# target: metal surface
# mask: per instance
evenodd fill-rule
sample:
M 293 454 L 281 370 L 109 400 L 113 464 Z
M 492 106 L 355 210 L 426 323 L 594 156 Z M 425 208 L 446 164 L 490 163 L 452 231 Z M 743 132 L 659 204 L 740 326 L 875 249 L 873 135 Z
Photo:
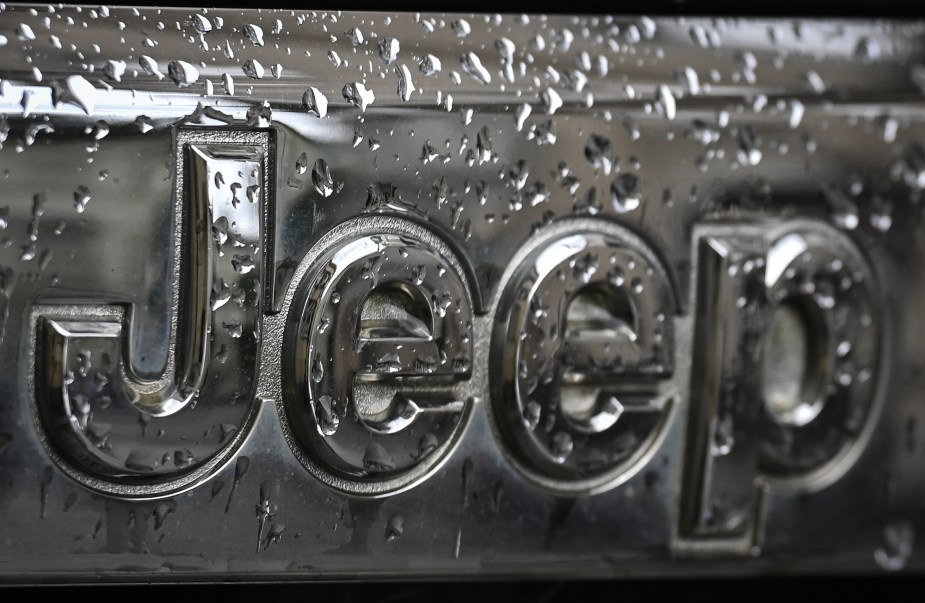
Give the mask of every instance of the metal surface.
M 8 583 L 305 579 L 442 576 L 595 576 L 922 571 L 925 561 L 915 536 L 924 529 L 921 429 L 925 342 L 917 331 L 925 304 L 921 194 L 925 184 L 925 27 L 923 23 L 355 13 L 5 5 L 0 11 L 0 539 L 0 581 Z

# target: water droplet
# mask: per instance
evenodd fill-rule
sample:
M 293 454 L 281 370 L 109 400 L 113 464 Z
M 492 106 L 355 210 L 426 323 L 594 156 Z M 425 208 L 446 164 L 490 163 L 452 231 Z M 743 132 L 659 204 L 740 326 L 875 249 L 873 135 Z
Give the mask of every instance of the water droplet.
M 139 63 L 143 71 L 148 74 L 156 76 L 158 80 L 162 79 L 166 76 L 160 72 L 157 62 L 152 58 L 143 54 L 139 59 Z
M 232 259 L 232 266 L 235 271 L 241 274 L 246 274 L 252 271 L 256 266 L 251 256 L 249 255 L 239 255 L 235 254 Z
M 373 441 L 367 445 L 363 458 L 363 464 L 366 469 L 372 471 L 388 471 L 394 469 L 394 461 L 391 456 L 387 451 L 380 443 Z
M 243 72 L 251 79 L 262 79 L 264 75 L 265 71 L 260 62 L 254 59 L 248 59 L 244 64 L 242 68 Z
M 820 75 L 815 70 L 810 70 L 803 76 L 803 83 L 806 88 L 813 93 L 820 94 L 824 93 L 826 88 L 825 84 Z
M 579 195 L 574 201 L 573 206 L 573 212 L 580 214 L 596 215 L 602 211 L 602 208 L 597 198 L 597 188 L 593 186 L 583 195 Z
M 286 528 L 285 524 L 279 523 L 273 523 L 270 527 L 264 543 L 264 549 L 266 550 L 271 544 L 280 542 L 282 535 Z
M 725 413 L 719 419 L 716 424 L 711 445 L 711 455 L 715 457 L 720 457 L 728 455 L 732 450 L 735 443 L 734 434 L 734 425 L 731 413 Z
M 426 77 L 434 75 L 441 71 L 441 60 L 432 54 L 426 54 L 419 63 L 419 71 Z
M 259 104 L 250 107 L 246 114 L 246 121 L 249 126 L 255 127 L 266 128 L 270 126 L 272 121 L 272 110 L 268 101 L 264 101 Z
M 491 159 L 492 143 L 490 132 L 486 125 L 477 132 L 477 145 L 476 145 L 479 164 L 483 164 Z
M 560 95 L 552 88 L 546 88 L 541 92 L 540 96 L 544 106 L 544 109 L 547 115 L 552 115 L 562 106 L 563 102 Z
M 387 542 L 391 542 L 402 536 L 403 530 L 404 518 L 401 514 L 395 513 L 388 520 L 385 532 L 385 538 Z
M 259 487 L 259 494 L 258 503 L 256 506 L 256 515 L 258 523 L 258 530 L 256 542 L 256 548 L 259 553 L 263 530 L 266 523 L 272 519 L 276 515 L 275 511 L 276 505 L 271 504 L 271 500 L 279 496 L 279 482 L 276 480 L 269 480 L 261 483 Z M 268 535 L 268 544 L 270 539 Z
M 686 66 L 678 72 L 677 77 L 678 80 L 681 84 L 685 94 L 692 96 L 700 95 L 701 90 L 699 78 L 696 72 L 692 67 Z
M 760 140 L 756 135 L 751 126 L 745 126 L 739 129 L 738 138 L 738 158 L 741 165 L 754 166 L 759 164 L 762 158 L 762 152 L 758 147 Z
M 495 47 L 504 63 L 508 64 L 512 62 L 513 60 L 516 48 L 514 42 L 506 38 L 503 37 L 495 41 Z
M 305 152 L 302 152 L 297 159 L 295 166 L 298 173 L 303 175 L 307 170 L 307 164 L 308 160 Z
M 529 131 L 526 136 L 528 140 L 535 140 L 538 145 L 548 145 L 555 144 L 557 137 L 554 120 L 547 120 L 546 122 L 538 124 L 531 124 Z
M 657 90 L 656 107 L 660 115 L 669 120 L 675 119 L 676 113 L 676 101 L 669 88 L 664 85 L 658 85 Z
M 40 485 L 40 500 L 41 508 L 40 515 L 43 519 L 45 515 L 50 485 L 54 474 L 52 467 L 46 467 L 43 473 L 43 476 Z
M 734 57 L 735 62 L 738 68 L 743 71 L 753 71 L 757 66 L 758 62 L 754 54 L 749 51 L 740 51 L 735 54 Z
M 234 424 L 222 423 L 221 422 L 219 432 L 219 441 L 224 442 L 233 435 L 237 432 L 237 428 Z M 227 346 L 223 346 L 225 350 L 227 355 Z
M 243 30 L 248 39 L 256 46 L 264 46 L 263 31 L 260 26 L 253 24 L 246 24 Z
M 641 16 L 638 22 L 638 27 L 641 34 L 644 39 L 650 40 L 654 38 L 657 29 L 655 21 L 649 17 L 645 16 Z
M 447 315 L 447 310 L 452 304 L 452 297 L 449 292 L 445 291 L 438 291 L 433 293 L 431 297 L 431 308 L 433 312 L 442 318 Z
M 91 198 L 89 189 L 83 185 L 79 185 L 74 192 L 74 205 L 77 212 L 82 214 L 86 207 Z
M 684 134 L 687 139 L 699 142 L 705 145 L 709 145 L 719 140 L 721 136 L 720 131 L 711 127 L 701 120 L 693 120 L 692 124 Z
M 226 217 L 222 216 L 216 220 L 212 226 L 212 233 L 213 239 L 219 248 L 223 246 L 227 240 L 228 236 L 228 221 Z M 217 174 L 216 179 L 220 178 L 220 174 Z
M 226 322 L 222 322 L 222 327 L 226 329 L 229 334 L 232 338 L 240 338 L 243 333 L 243 328 L 241 322 L 235 319 Z
M 464 19 L 456 19 L 451 24 L 451 28 L 454 33 L 458 37 L 462 38 L 468 36 L 471 32 L 471 27 L 469 23 Z
M 355 27 L 344 33 L 350 41 L 353 46 L 359 46 L 363 44 L 365 40 L 361 30 Z
M 329 326 L 330 326 L 331 322 L 327 317 L 323 317 L 319 322 L 318 328 L 318 332 L 322 334 L 326 331 Z
M 314 87 L 310 87 L 305 92 L 302 98 L 303 106 L 309 114 L 321 118 L 325 117 L 327 113 L 328 102 L 327 98 L 321 91 Z
M 231 294 L 231 289 L 225 282 L 223 279 L 217 279 L 212 286 L 210 297 L 211 309 L 214 311 L 220 308 L 230 300 Z
M 334 400 L 328 395 L 321 395 L 318 399 L 315 405 L 315 411 L 316 425 L 322 437 L 327 437 L 335 434 L 339 426 L 340 418 L 336 411 Z
M 237 208 L 241 201 L 238 197 L 238 192 L 241 190 L 242 186 L 239 182 L 232 182 L 230 186 L 230 190 L 232 195 L 232 199 L 231 201 L 234 208 Z
M 103 69 L 104 74 L 111 80 L 117 82 L 121 82 L 121 79 L 124 74 L 126 69 L 126 65 L 125 61 L 119 60 L 108 60 L 104 66 Z
M 612 141 L 598 134 L 590 134 L 584 150 L 585 157 L 595 168 L 603 171 L 605 175 L 609 175 L 613 167 L 615 157 Z
M 187 62 L 183 61 L 172 61 L 168 66 L 168 76 L 180 87 L 186 87 L 196 82 L 199 77 L 199 72 L 194 66 Z
M 570 434 L 566 432 L 558 432 L 553 436 L 551 453 L 553 454 L 553 460 L 558 463 L 563 463 L 574 448 L 573 440 Z
M 886 571 L 898 571 L 904 569 L 913 552 L 915 536 L 914 527 L 907 521 L 889 523 L 884 529 L 881 545 L 874 550 L 874 558 L 877 564 Z
M 73 75 L 66 78 L 63 84 L 56 82 L 53 85 L 53 101 L 56 106 L 64 102 L 68 102 L 77 105 L 88 115 L 92 115 L 94 109 L 96 94 L 96 90 L 93 85 L 80 75 Z
M 366 107 L 374 102 L 375 96 L 372 90 L 368 90 L 362 83 L 355 82 L 346 84 L 343 88 L 342 92 L 344 99 L 350 103 L 355 107 L 360 109 L 365 112 Z
M 465 508 L 468 502 L 468 493 L 470 485 L 472 481 L 474 469 L 474 462 L 472 458 L 467 456 L 464 460 L 461 473 L 463 507 Z
M 22 23 L 16 28 L 16 33 L 20 41 L 32 41 L 36 38 L 34 33 L 31 27 L 28 24 Z
M 38 103 L 38 98 L 32 90 L 24 90 L 21 99 L 20 103 L 23 108 L 23 117 L 27 117 L 33 113 Z
M 881 125 L 883 141 L 889 144 L 895 142 L 897 133 L 899 128 L 899 122 L 896 118 L 889 116 L 884 116 L 879 119 Z
M 834 222 L 840 227 L 847 230 L 854 230 L 859 225 L 859 219 L 857 206 L 851 201 L 838 186 L 830 185 L 823 185 L 822 190 L 832 210 L 832 217 Z
M 790 109 L 790 114 L 788 120 L 788 124 L 791 129 L 795 129 L 799 127 L 802 121 L 805 112 L 805 108 L 802 102 L 796 99 L 792 99 L 789 103 Z
M 422 153 L 421 157 L 422 161 L 425 165 L 429 163 L 440 156 L 429 140 L 425 142 L 422 148 Z
M 527 118 L 528 118 L 532 111 L 532 106 L 526 103 L 522 103 L 517 109 L 515 113 L 515 123 L 517 131 L 521 131 Z
M 583 91 L 588 81 L 587 75 L 579 70 L 571 69 L 563 72 L 562 77 L 562 81 L 568 89 L 579 93 Z
M 314 383 L 319 383 L 323 380 L 324 376 L 325 369 L 320 357 L 316 356 L 311 369 L 311 378 Z
M 398 54 L 400 50 L 400 44 L 398 40 L 394 38 L 384 38 L 378 45 L 378 51 L 381 61 L 387 65 L 394 63 L 397 59 Z
M 869 219 L 872 226 L 881 232 L 888 232 L 892 224 L 892 213 L 893 209 L 891 201 L 877 195 L 871 199 L 870 208 L 870 214 Z
M 569 29 L 563 28 L 553 32 L 553 40 L 557 49 L 562 52 L 568 52 L 569 49 L 574 39 L 574 34 Z M 631 26 L 635 31 L 635 26 L 631 25 Z
M 637 190 L 639 178 L 634 174 L 630 173 L 625 173 L 618 176 L 612 181 L 611 188 L 611 199 L 614 209 L 619 213 L 624 213 L 632 211 L 639 207 L 641 201 Z
M 176 450 L 174 453 L 174 464 L 178 467 L 184 467 L 188 466 L 194 462 L 195 458 L 192 452 L 188 449 L 183 449 L 181 450 Z
M 192 24 L 198 33 L 203 34 L 210 32 L 212 29 L 212 24 L 207 17 L 201 14 L 194 14 L 191 20 Z
M 222 84 L 226 94 L 233 97 L 235 89 L 234 86 L 234 82 L 230 74 L 226 73 L 222 73 Z
M 212 484 L 209 503 L 211 502 L 220 494 L 224 487 L 225 482 L 220 480 L 215 480 Z
M 531 400 L 525 406 L 523 412 L 524 421 L 528 429 L 531 431 L 535 430 L 539 423 L 541 418 L 542 410 L 540 405 L 538 402 Z
M 483 66 L 479 57 L 473 52 L 467 52 L 462 56 L 460 61 L 464 71 L 482 84 L 489 84 L 491 81 L 491 76 L 487 69 Z
M 398 96 L 401 100 L 406 102 L 410 100 L 412 94 L 415 90 L 410 71 L 406 65 L 403 64 L 399 66 L 396 66 L 395 71 L 399 79 L 397 89 Z
M 416 285 L 420 285 L 423 283 L 426 276 L 426 266 L 420 265 L 412 270 L 412 274 L 413 280 Z
M 334 191 L 334 182 L 328 165 L 324 159 L 318 159 L 313 166 L 312 175 L 312 180 L 315 190 L 324 197 L 329 197 Z
M 520 190 L 524 187 L 529 175 L 529 168 L 524 160 L 520 160 L 511 167 L 508 173 L 508 184 L 516 190 Z
M 134 449 L 129 453 L 125 461 L 125 466 L 129 469 L 140 472 L 151 472 L 157 467 L 158 461 L 154 454 L 151 450 Z
M 236 460 L 235 469 L 235 473 L 231 488 L 224 512 L 227 513 L 229 509 L 236 489 L 238 485 L 248 470 L 250 461 L 248 456 L 241 456 Z
M 854 58 L 861 63 L 868 64 L 877 60 L 880 56 L 880 47 L 879 43 L 876 39 L 872 39 L 865 37 L 859 39 L 854 51 Z

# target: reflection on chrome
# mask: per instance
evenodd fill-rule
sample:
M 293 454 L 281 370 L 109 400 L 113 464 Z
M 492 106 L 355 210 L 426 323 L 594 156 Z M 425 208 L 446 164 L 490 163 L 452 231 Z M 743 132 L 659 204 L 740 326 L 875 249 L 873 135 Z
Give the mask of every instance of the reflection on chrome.
M 920 318 L 925 299 L 921 228 L 925 165 L 921 22 L 333 12 L 5 4 L 0 9 L 0 436 L 0 582 L 361 578 L 371 576 L 613 576 L 711 572 L 783 573 L 923 569 L 923 506 Z

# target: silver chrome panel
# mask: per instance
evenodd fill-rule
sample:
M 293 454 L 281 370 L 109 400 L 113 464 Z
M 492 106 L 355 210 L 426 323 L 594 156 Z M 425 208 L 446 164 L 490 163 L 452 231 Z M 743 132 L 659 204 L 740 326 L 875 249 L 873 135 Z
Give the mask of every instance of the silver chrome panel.
M 361 13 L 7 5 L 0 12 L 0 567 L 0 583 L 263 580 L 444 576 L 595 576 L 922 571 L 925 561 L 915 536 L 925 531 L 922 461 L 925 264 L 921 198 L 925 183 L 925 23 Z

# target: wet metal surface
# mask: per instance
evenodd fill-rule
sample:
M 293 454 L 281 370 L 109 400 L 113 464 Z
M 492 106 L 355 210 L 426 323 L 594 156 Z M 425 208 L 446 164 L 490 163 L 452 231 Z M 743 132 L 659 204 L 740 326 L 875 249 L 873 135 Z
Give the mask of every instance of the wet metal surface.
M 912 571 L 925 567 L 915 536 L 925 530 L 922 434 L 925 342 L 918 332 L 925 304 L 922 192 L 925 187 L 925 23 L 357 13 L 4 5 L 0 14 L 0 581 L 9 583 L 300 579 L 433 576 L 593 576 Z

